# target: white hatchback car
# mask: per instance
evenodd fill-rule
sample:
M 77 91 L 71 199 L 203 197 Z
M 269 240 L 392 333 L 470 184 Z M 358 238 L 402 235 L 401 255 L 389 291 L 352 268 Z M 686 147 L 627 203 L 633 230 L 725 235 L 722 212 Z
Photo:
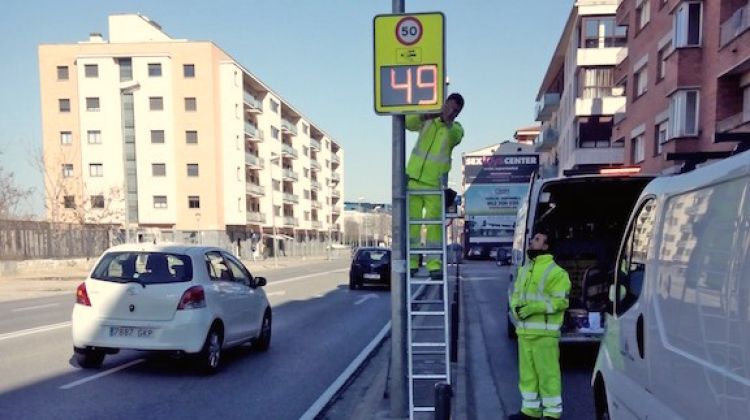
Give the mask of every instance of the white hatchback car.
M 263 289 L 267 279 L 260 277 L 254 277 L 240 261 L 226 250 L 214 247 L 183 245 L 155 245 L 130 244 L 113 247 L 104 252 L 87 279 L 79 285 L 72 317 L 72 332 L 75 355 L 80 366 L 86 368 L 100 368 L 106 354 L 112 354 L 122 349 L 166 351 L 196 355 L 201 368 L 212 374 L 218 369 L 224 348 L 251 342 L 257 350 L 266 351 L 270 346 L 272 314 L 269 302 Z

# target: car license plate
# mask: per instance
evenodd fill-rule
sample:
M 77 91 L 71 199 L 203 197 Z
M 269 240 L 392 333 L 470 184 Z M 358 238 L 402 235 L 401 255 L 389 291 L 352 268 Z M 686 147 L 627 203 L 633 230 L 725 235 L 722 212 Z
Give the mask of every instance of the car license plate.
M 110 327 L 109 332 L 111 337 L 127 337 L 150 338 L 153 334 L 153 328 L 133 327 Z
M 372 273 L 366 273 L 362 276 L 366 279 L 380 279 L 380 274 Z

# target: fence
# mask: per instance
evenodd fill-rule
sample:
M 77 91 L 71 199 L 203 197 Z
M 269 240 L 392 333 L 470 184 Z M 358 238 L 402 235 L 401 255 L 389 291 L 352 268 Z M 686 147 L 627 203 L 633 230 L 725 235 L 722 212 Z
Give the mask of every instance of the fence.
M 0 220 L 0 260 L 56 259 L 98 257 L 105 249 L 109 247 L 116 233 L 108 226 L 100 226 L 32 221 L 20 221 Z

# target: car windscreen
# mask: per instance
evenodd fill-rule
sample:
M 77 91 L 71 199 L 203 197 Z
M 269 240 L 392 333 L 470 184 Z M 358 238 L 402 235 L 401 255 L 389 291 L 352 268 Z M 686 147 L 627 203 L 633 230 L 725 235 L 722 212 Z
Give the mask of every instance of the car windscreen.
M 357 256 L 357 260 L 365 262 L 365 261 L 382 262 L 386 262 L 390 259 L 390 254 L 388 251 L 380 250 L 365 250 L 359 252 Z
M 193 275 L 190 257 L 184 255 L 154 252 L 112 252 L 105 255 L 100 261 L 94 270 L 92 278 L 100 280 L 125 283 L 130 282 L 136 282 L 144 285 L 190 281 Z

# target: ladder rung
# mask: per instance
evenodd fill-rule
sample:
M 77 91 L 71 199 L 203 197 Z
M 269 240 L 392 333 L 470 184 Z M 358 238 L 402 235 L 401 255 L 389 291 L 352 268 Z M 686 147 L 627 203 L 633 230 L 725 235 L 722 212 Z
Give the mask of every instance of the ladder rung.
M 444 328 L 444 326 L 412 326 L 412 330 L 443 330 Z
M 444 282 L 441 280 L 412 280 L 410 283 L 413 285 L 442 285 Z
M 411 345 L 414 347 L 445 347 L 447 343 L 431 342 L 421 342 L 419 343 L 412 343 Z
M 420 219 L 416 220 L 409 220 L 409 224 L 412 225 L 440 225 L 444 223 L 442 220 L 428 219 Z
M 419 190 L 407 190 L 407 193 L 411 195 L 442 195 L 443 191 L 442 189 L 421 189 Z
M 443 300 L 437 299 L 435 300 L 413 300 L 409 303 L 414 304 L 443 304 L 444 302 Z
M 419 315 L 439 316 L 444 316 L 446 312 L 442 311 L 412 311 L 411 314 L 412 316 Z
M 446 356 L 445 355 L 445 351 L 434 351 L 436 350 L 430 351 L 417 351 L 413 350 L 412 352 L 412 356 L 434 355 Z
M 436 255 L 443 254 L 443 252 L 442 248 L 413 248 L 408 252 L 411 254 L 421 254 Z
M 447 375 L 441 374 L 414 374 L 413 376 L 412 374 L 412 379 L 447 379 Z
M 432 407 L 419 407 L 415 406 L 413 409 L 414 412 L 434 412 L 436 408 Z

